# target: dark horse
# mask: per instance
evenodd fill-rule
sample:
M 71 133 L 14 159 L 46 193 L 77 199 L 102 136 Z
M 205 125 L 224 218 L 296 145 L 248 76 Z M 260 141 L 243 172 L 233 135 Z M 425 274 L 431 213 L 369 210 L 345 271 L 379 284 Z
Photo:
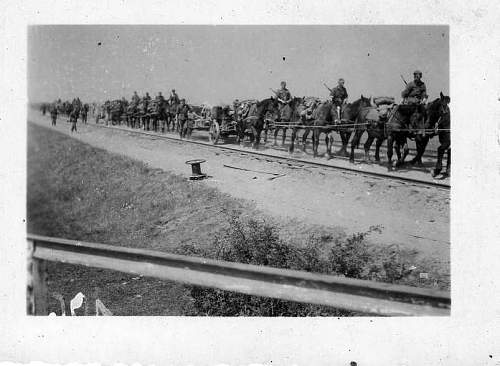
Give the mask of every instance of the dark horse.
M 314 156 L 318 156 L 319 139 L 321 133 L 325 133 L 325 141 L 327 149 L 327 157 L 331 158 L 332 154 L 331 151 L 333 144 L 333 138 L 332 131 L 336 131 L 341 135 L 342 143 L 342 147 L 339 153 L 347 154 L 347 146 L 350 137 L 355 126 L 355 123 L 362 109 L 371 106 L 371 98 L 367 98 L 362 95 L 359 99 L 349 104 L 343 109 L 342 120 L 339 120 L 336 107 L 331 101 L 324 102 L 317 107 L 313 114 L 313 152 Z M 308 133 L 307 128 L 303 135 L 303 144 L 305 149 L 305 143 Z
M 264 119 L 267 113 L 275 113 L 278 107 L 278 101 L 274 98 L 271 97 L 255 103 L 251 105 L 248 115 L 244 118 L 240 118 L 237 123 L 238 131 L 238 139 L 240 143 L 244 140 L 245 133 L 248 129 L 251 131 L 252 141 L 253 141 L 252 146 L 255 150 L 259 147 L 262 130 L 264 129 L 265 122 Z
M 445 96 L 440 91 L 440 97 L 427 104 L 426 109 L 426 121 L 425 123 L 426 133 L 415 135 L 416 153 L 415 158 L 411 160 L 410 164 L 416 164 L 422 167 L 422 157 L 429 141 L 436 133 L 427 131 L 435 129 L 438 124 L 440 124 L 446 114 L 449 114 L 448 104 L 450 100 L 449 96 Z M 449 130 L 449 127 L 445 128 Z
M 442 161 L 445 151 L 447 154 L 447 164 L 445 173 L 442 175 L 447 176 L 450 174 L 451 156 L 451 134 L 450 129 L 451 125 L 450 120 L 450 112 L 448 104 L 450 103 L 450 97 L 440 93 L 440 98 L 428 104 L 428 118 L 431 124 L 435 121 L 434 128 L 437 132 L 440 144 L 437 153 L 437 160 L 435 168 L 432 174 L 434 178 L 441 173 L 442 165 Z
M 388 158 L 387 167 L 390 172 L 393 168 L 392 162 L 393 150 L 395 147 L 397 158 L 396 167 L 402 166 L 409 151 L 407 144 L 407 139 L 416 137 L 419 135 L 425 135 L 428 128 L 427 123 L 425 106 L 421 104 L 401 104 L 394 107 L 394 108 L 391 112 L 386 125 L 387 147 L 387 156 Z M 403 155 L 401 155 L 401 147 L 404 147 Z
M 347 148 L 352 132 L 355 131 L 356 123 L 362 109 L 372 106 L 371 97 L 367 98 L 361 95 L 360 99 L 348 104 L 342 108 L 341 113 L 341 117 L 337 126 L 335 130 L 340 134 L 342 142 L 342 146 L 338 154 L 345 156 L 350 156 L 347 152 Z M 335 109 L 335 116 L 337 112 Z
M 282 130 L 282 146 L 286 145 L 285 144 L 286 136 L 286 132 L 288 128 L 292 128 L 292 140 L 289 149 L 290 152 L 293 152 L 294 148 L 294 141 L 296 137 L 297 129 L 294 125 L 298 125 L 302 124 L 301 111 L 305 108 L 303 103 L 304 99 L 299 97 L 294 97 L 281 111 L 279 118 L 275 123 L 275 126 L 271 125 L 274 129 L 274 145 L 277 145 L 277 136 L 279 131 Z
M 386 120 L 380 112 L 377 107 L 365 107 L 367 108 L 362 108 L 358 116 L 354 130 L 354 135 L 351 143 L 350 162 L 354 163 L 354 151 L 358 146 L 363 133 L 366 131 L 369 136 L 364 144 L 365 155 L 364 160 L 368 162 L 371 160 L 369 152 L 373 142 L 376 138 L 376 143 L 375 160 L 380 161 L 380 148 L 385 138 L 385 124 Z

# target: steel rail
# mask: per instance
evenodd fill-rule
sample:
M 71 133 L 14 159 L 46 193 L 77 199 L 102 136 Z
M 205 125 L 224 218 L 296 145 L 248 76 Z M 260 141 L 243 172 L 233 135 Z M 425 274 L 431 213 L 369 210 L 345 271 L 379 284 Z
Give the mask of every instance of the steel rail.
M 451 299 L 449 291 L 444 291 L 406 286 L 299 271 L 180 255 L 148 250 L 93 243 L 28 234 L 27 239 L 30 245 L 30 254 L 33 261 L 53 261 L 106 269 L 174 281 L 194 285 L 214 288 L 246 294 L 326 306 L 369 314 L 388 316 L 450 316 Z M 38 292 L 38 298 L 41 302 L 47 294 Z M 33 288 L 44 287 L 44 283 L 34 283 Z
M 301 159 L 288 157 L 283 157 L 257 151 L 249 151 L 227 146 L 215 145 L 199 141 L 189 140 L 183 139 L 154 132 L 131 129 L 126 129 L 114 126 L 108 126 L 96 124 L 91 125 L 101 128 L 111 129 L 125 132 L 145 135 L 168 140 L 184 143 L 188 143 L 235 152 L 259 156 L 271 159 L 279 160 L 299 164 L 315 166 L 325 168 L 351 172 L 362 175 L 393 180 L 408 184 L 412 184 L 422 186 L 433 187 L 450 190 L 451 186 L 445 183 L 399 176 L 376 172 L 362 171 L 358 169 L 329 164 Z

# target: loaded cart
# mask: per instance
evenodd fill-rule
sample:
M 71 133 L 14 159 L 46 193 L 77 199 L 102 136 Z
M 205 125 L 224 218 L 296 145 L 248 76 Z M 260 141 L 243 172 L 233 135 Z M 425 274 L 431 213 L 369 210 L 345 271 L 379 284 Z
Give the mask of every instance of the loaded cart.
M 229 106 L 214 106 L 211 110 L 210 117 L 211 115 L 211 121 L 209 129 L 209 140 L 213 145 L 217 144 L 221 138 L 224 139 L 232 135 L 235 136 L 237 135 L 237 123 L 234 117 L 234 113 L 231 110 Z

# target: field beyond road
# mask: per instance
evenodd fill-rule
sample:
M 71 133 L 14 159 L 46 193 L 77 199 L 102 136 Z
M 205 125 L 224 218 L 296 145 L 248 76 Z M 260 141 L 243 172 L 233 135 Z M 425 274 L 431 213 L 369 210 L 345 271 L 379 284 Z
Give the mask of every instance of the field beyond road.
M 231 217 L 259 218 L 279 226 L 282 239 L 298 245 L 312 234 L 328 232 L 331 237 L 344 235 L 337 227 L 316 226 L 272 217 L 261 211 L 253 202 L 235 198 L 203 182 L 190 182 L 185 177 L 158 169 L 154 169 L 143 163 L 90 146 L 51 129 L 29 123 L 28 128 L 28 231 L 32 233 L 85 241 L 172 252 L 183 246 L 193 245 L 199 247 L 209 246 L 217 236 L 226 231 Z M 98 297 L 115 315 L 197 315 L 189 289 L 179 284 L 109 271 L 62 264 L 49 265 L 49 291 L 61 293 L 68 301 L 80 291 L 93 300 Z M 449 287 L 449 267 L 443 264 L 442 259 L 429 257 L 416 250 L 401 251 L 407 261 L 417 264 L 419 268 L 429 273 L 434 285 L 444 289 Z M 50 311 L 58 312 L 59 305 L 56 299 L 50 299 Z

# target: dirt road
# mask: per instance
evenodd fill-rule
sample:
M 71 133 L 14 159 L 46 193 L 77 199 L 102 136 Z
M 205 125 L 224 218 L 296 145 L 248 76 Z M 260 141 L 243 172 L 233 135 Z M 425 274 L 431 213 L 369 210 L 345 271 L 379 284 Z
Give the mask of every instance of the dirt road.
M 449 222 L 449 192 L 441 189 L 413 186 L 345 172 L 334 171 L 318 167 L 304 167 L 272 161 L 242 153 L 215 150 L 207 147 L 165 140 L 149 136 L 140 136 L 127 132 L 103 129 L 78 123 L 78 131 L 71 136 L 93 146 L 130 157 L 147 163 L 153 167 L 188 176 L 191 168 L 185 164 L 186 160 L 200 158 L 208 160 L 202 166 L 202 170 L 210 175 L 209 179 L 188 184 L 207 184 L 235 197 L 254 202 L 258 209 L 279 219 L 296 221 L 298 225 L 320 225 L 345 230 L 347 234 L 366 231 L 373 226 L 378 226 L 381 230 L 380 234 L 372 234 L 369 239 L 373 244 L 384 245 L 397 244 L 404 248 L 418 251 L 420 256 L 438 261 L 445 266 L 449 266 Z M 30 111 L 28 120 L 51 129 L 49 117 L 42 117 L 38 112 Z M 70 135 L 70 126 L 62 117 L 54 129 Z M 262 172 L 278 174 L 281 176 L 267 174 Z M 243 168 L 251 171 L 236 169 Z

